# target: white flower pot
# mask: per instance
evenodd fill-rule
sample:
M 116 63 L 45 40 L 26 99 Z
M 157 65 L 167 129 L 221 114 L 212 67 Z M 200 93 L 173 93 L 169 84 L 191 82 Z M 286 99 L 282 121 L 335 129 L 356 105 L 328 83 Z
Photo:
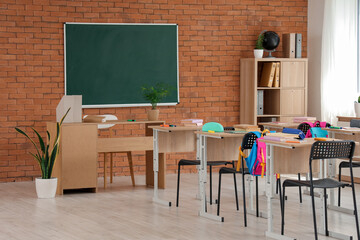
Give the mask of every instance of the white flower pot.
M 159 110 L 157 109 L 153 110 L 149 110 L 148 113 L 148 120 L 151 121 L 157 121 L 159 117 Z
M 254 57 L 257 58 L 262 58 L 263 56 L 263 54 L 264 50 L 262 49 L 254 49 Z
M 54 198 L 56 193 L 57 185 L 57 178 L 45 179 L 40 178 L 36 178 L 35 180 L 36 190 L 38 198 Z
M 356 116 L 356 117 L 360 117 L 360 103 L 359 103 L 355 101 L 354 104 L 354 108 Z

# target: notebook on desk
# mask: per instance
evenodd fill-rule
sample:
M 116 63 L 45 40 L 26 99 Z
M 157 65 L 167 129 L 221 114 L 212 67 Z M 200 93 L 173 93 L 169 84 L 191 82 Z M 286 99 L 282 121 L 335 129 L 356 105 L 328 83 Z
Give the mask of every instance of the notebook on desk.
M 226 131 L 226 133 L 239 134 L 249 133 L 248 132 L 250 131 L 240 130 L 236 130 L 232 131 Z

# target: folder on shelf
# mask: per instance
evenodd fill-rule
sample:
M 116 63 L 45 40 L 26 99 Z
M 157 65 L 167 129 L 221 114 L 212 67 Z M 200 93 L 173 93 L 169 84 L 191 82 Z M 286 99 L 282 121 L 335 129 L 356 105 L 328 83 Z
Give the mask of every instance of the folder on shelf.
M 301 58 L 302 50 L 302 34 L 300 33 L 296 33 L 295 38 L 295 58 Z
M 274 62 L 267 62 L 263 64 L 263 70 L 262 68 L 261 78 L 259 86 L 262 87 L 272 87 L 273 83 L 274 76 L 276 67 L 276 63 Z
M 295 43 L 296 34 L 294 33 L 289 33 L 287 34 L 283 34 L 283 45 L 284 57 L 289 58 L 295 58 L 295 47 L 296 41 Z
M 273 87 L 278 87 L 280 86 L 279 82 L 280 78 L 279 80 L 280 76 L 280 64 L 281 63 L 277 62 L 276 65 L 274 77 L 273 83 Z
M 263 100 L 264 102 L 264 90 L 258 90 L 257 93 L 257 114 L 259 115 L 263 115 L 264 113 L 263 104 L 264 104 Z

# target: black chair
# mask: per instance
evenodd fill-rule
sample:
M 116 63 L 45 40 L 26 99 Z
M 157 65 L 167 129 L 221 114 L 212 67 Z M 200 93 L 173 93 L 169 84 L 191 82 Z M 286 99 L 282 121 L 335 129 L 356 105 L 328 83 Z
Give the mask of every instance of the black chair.
M 246 207 L 245 183 L 245 175 L 250 174 L 249 170 L 244 166 L 244 162 L 245 160 L 242 155 L 241 160 L 241 167 L 239 171 L 233 166 L 233 168 L 222 167 L 219 171 L 218 197 L 217 215 L 219 216 L 220 212 L 220 208 L 221 186 L 221 182 L 222 174 L 234 174 L 234 178 L 236 206 L 237 210 L 239 210 L 238 201 L 236 178 L 235 174 L 238 173 L 242 174 L 243 196 L 244 218 L 244 223 L 245 227 L 247 226 Z M 243 151 L 247 149 L 252 149 L 253 145 L 256 141 L 257 137 L 254 133 L 250 132 L 246 134 L 245 134 L 242 142 L 241 149 Z M 259 214 L 258 193 L 258 176 L 255 177 L 256 181 L 256 215 L 258 218 Z M 278 181 L 278 184 L 280 184 L 280 181 Z
M 179 196 L 180 178 L 180 174 L 181 166 L 189 166 L 200 165 L 200 160 L 191 160 L 181 159 L 178 163 L 178 169 L 177 188 L 176 207 L 178 207 L 179 201 Z M 209 166 L 210 185 L 210 206 L 212 203 L 212 168 L 213 166 L 217 166 L 231 164 L 234 166 L 234 164 L 233 162 L 223 161 L 211 161 L 207 162 L 207 166 Z M 235 181 L 236 181 L 235 177 L 234 180 Z
M 339 181 L 341 181 L 342 169 L 343 168 L 350 168 L 350 163 L 347 161 L 342 161 L 339 165 L 339 172 L 338 177 Z M 341 202 L 341 187 L 339 187 L 338 192 L 338 205 L 340 208 Z M 360 167 L 360 163 L 353 162 L 352 165 L 353 168 L 357 168 Z
M 306 181 L 290 180 L 288 179 L 283 182 L 283 195 L 281 200 L 280 198 L 281 214 L 281 234 L 284 234 L 285 197 L 285 188 L 288 187 L 300 187 L 298 186 L 310 187 L 312 203 L 313 220 L 315 237 L 316 240 L 318 239 L 317 233 L 316 218 L 315 207 L 314 188 L 319 188 L 324 189 L 324 197 L 325 219 L 325 235 L 329 236 L 327 216 L 327 197 L 326 188 L 352 187 L 354 210 L 357 232 L 357 236 L 359 240 L 360 238 L 356 200 L 354 181 L 353 178 L 352 161 L 355 145 L 354 141 L 318 141 L 313 144 L 311 150 L 309 161 L 310 177 L 310 181 Z M 340 182 L 336 180 L 329 178 L 325 178 L 317 180 L 313 180 L 312 161 L 316 160 L 325 159 L 333 159 L 335 158 L 342 158 L 349 159 L 349 163 L 351 180 L 351 184 Z
M 349 162 L 345 161 L 342 161 L 339 165 L 339 172 L 338 177 L 339 181 L 341 181 L 342 169 L 345 168 L 349 168 L 350 166 Z M 352 119 L 350 122 L 350 127 L 360 127 L 360 120 L 358 119 Z M 339 188 L 338 191 L 338 205 L 340 208 L 341 202 L 341 188 Z M 360 167 L 360 163 L 358 162 L 353 162 L 352 167 L 355 168 Z

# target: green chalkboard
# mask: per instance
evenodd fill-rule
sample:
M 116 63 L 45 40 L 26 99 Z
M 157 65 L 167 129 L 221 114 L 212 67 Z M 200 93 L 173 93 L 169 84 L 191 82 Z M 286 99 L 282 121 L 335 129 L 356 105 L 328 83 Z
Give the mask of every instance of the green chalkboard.
M 172 89 L 171 94 L 161 102 L 170 105 L 179 103 L 178 88 L 178 55 L 177 24 L 97 24 L 75 23 L 64 23 L 65 57 L 65 95 L 82 95 L 83 107 L 105 107 L 128 106 L 139 106 L 148 104 L 141 93 L 141 87 L 145 85 L 151 86 L 157 83 L 163 83 L 169 85 Z

